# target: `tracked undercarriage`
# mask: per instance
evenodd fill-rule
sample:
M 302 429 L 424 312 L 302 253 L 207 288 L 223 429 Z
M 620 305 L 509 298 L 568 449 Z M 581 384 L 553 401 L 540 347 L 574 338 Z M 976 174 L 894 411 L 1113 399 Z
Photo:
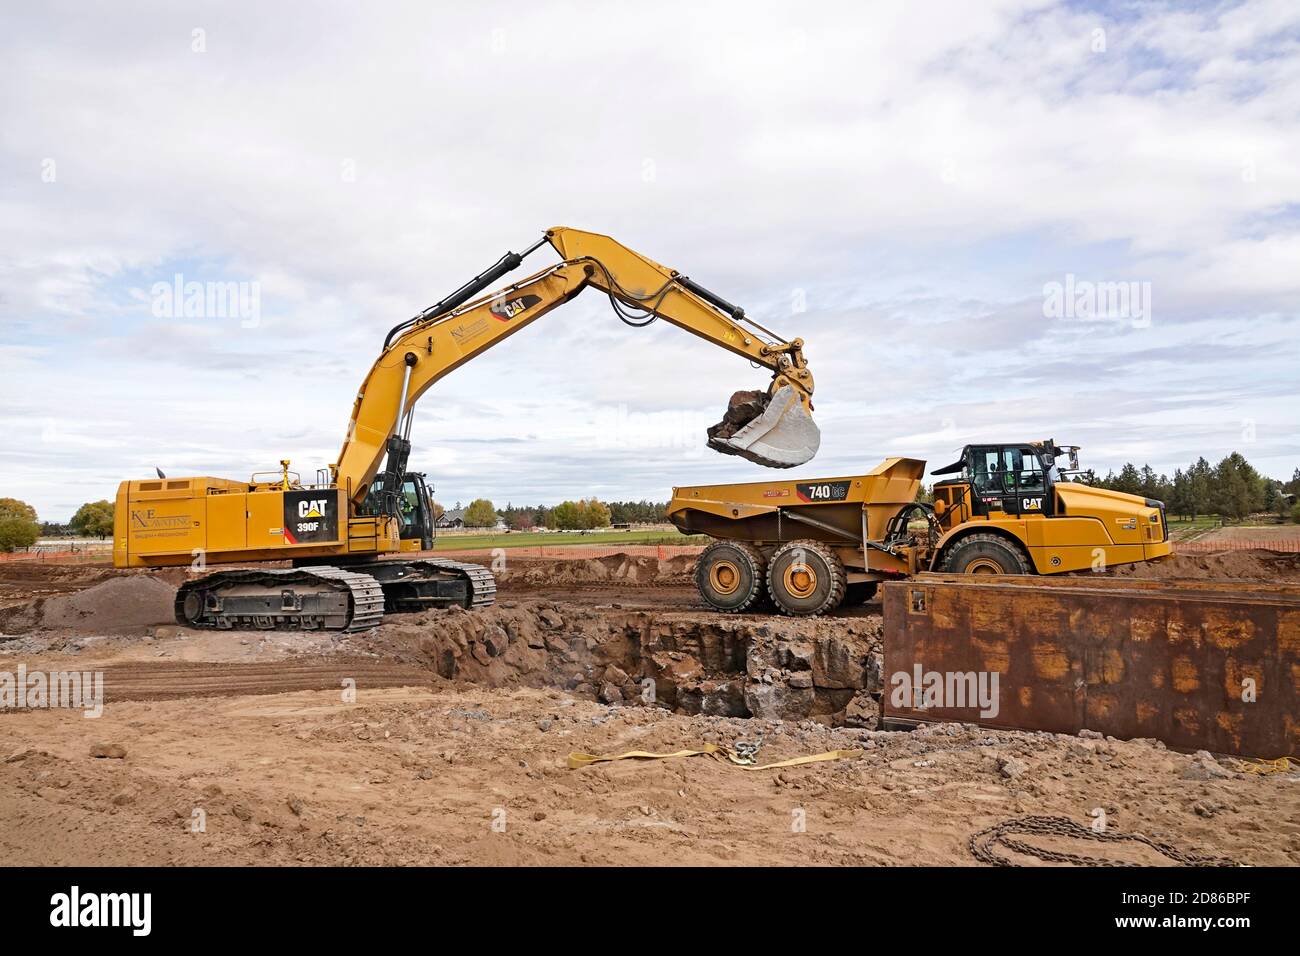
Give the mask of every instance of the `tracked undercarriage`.
M 445 559 L 422 559 L 406 561 L 374 561 L 341 567 L 313 566 L 284 569 L 244 569 L 217 572 L 180 585 L 174 602 L 177 623 L 194 628 L 363 631 L 378 625 L 385 613 L 411 612 L 454 605 L 474 609 L 495 603 L 496 581 L 488 567 Z

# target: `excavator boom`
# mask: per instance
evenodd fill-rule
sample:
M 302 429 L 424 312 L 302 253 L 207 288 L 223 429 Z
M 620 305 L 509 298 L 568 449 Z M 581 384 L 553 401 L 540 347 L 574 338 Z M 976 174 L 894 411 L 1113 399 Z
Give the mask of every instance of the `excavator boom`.
M 416 402 L 434 382 L 591 286 L 607 294 L 620 317 L 630 325 L 644 325 L 658 317 L 772 371 L 772 381 L 765 391 L 735 393 L 724 420 L 707 431 L 710 447 L 771 467 L 788 468 L 810 460 L 819 447 L 819 432 L 810 415 L 813 378 L 803 357 L 801 339 L 786 341 L 748 319 L 742 311 L 688 278 L 602 235 L 557 226 L 522 254 L 510 254 L 436 305 L 393 329 L 359 391 L 336 469 L 337 484 L 349 489 L 353 501 L 361 501 L 387 453 L 390 472 L 399 473 L 409 444 L 409 416 Z M 543 244 L 548 242 L 564 260 L 487 295 L 479 295 Z

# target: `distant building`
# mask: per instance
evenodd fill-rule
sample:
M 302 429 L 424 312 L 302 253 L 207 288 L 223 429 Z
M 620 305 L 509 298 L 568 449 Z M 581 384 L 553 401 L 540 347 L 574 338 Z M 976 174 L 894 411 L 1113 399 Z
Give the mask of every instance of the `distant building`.
M 435 526 L 440 529 L 462 529 L 465 527 L 464 516 L 464 509 L 459 508 L 444 511 L 444 513 L 436 519 Z

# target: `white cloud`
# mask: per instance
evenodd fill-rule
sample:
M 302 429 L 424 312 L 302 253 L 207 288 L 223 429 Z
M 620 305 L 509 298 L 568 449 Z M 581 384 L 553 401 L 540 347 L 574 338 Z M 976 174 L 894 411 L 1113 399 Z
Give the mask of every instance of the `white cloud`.
M 1005 3 L 918 5 L 657 4 L 652 19 L 587 3 L 458 7 L 226 4 L 197 13 L 162 3 L 116 5 L 110 12 L 53 4 L 12 11 L 0 43 L 0 351 L 6 362 L 0 404 L 13 427 L 4 488 L 56 518 L 156 463 L 238 477 L 289 456 L 307 470 L 334 458 L 353 396 L 387 329 L 555 223 L 600 230 L 701 280 L 808 345 L 826 436 L 809 474 L 868 466 L 885 453 L 948 459 L 967 434 L 1084 439 L 1103 467 L 1130 456 L 1169 469 L 1189 455 L 1232 449 L 1234 415 L 1260 421 L 1249 454 L 1282 469 L 1299 455 L 1295 294 L 1300 250 L 1300 13 L 1292 2 L 1248 2 L 1188 11 Z M 627 330 L 590 294 L 437 385 L 421 405 L 416 450 L 447 496 L 543 499 L 593 492 L 662 498 L 673 483 L 761 476 L 735 459 L 702 455 L 662 436 L 717 411 L 731 389 L 756 385 L 760 374 L 669 327 Z M 1041 318 L 1041 286 L 1066 274 L 1153 283 L 1156 318 L 1149 331 L 1060 327 Z M 178 270 L 201 280 L 260 282 L 263 320 L 256 326 L 152 320 L 146 294 Z M 652 447 L 591 444 L 591 424 L 624 408 Z M 40 422 L 50 419 L 103 445 L 40 441 Z M 806 294 L 809 312 L 790 314 L 794 289 Z M 207 52 L 192 51 L 193 29 L 203 29 Z

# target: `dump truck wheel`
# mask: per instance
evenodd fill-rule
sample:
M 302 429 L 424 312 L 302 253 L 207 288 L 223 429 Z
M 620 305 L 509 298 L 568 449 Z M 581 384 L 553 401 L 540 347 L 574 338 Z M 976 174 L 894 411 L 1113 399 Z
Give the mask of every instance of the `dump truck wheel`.
M 865 582 L 851 583 L 847 585 L 845 596 L 840 606 L 860 606 L 870 601 L 876 595 L 878 588 L 878 582 Z
M 979 574 L 1022 575 L 1033 573 L 1028 559 L 1019 546 L 996 535 L 984 534 L 975 534 L 963 539 L 950 550 L 945 559 L 943 570 L 950 573 Z
M 702 552 L 696 563 L 695 576 L 698 591 L 709 605 L 719 611 L 737 613 L 754 609 L 763 602 L 765 584 L 765 560 L 761 552 L 749 544 L 729 541 L 715 541 Z
M 839 606 L 844 597 L 847 586 L 846 571 L 838 556 L 826 546 L 814 541 L 801 540 L 782 545 L 772 555 L 767 568 L 767 585 L 770 595 L 781 612 L 795 616 L 810 616 L 825 613 Z

